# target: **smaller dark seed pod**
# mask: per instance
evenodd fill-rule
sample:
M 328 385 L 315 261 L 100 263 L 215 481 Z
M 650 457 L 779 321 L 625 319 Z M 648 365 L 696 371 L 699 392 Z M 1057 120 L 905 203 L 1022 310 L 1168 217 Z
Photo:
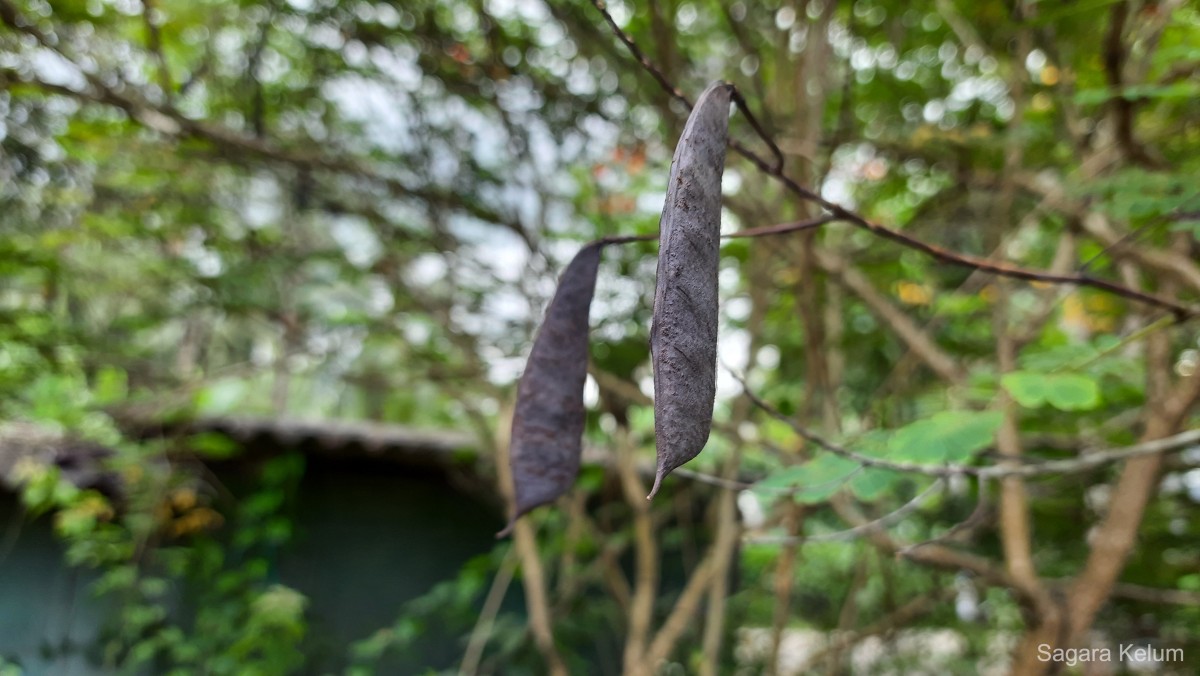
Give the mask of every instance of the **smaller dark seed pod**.
M 508 535 L 518 518 L 536 507 L 553 501 L 570 489 L 579 471 L 585 416 L 583 392 L 587 372 L 589 317 L 603 242 L 594 242 L 581 249 L 561 275 L 557 291 L 546 312 L 518 386 L 518 396 L 512 424 L 510 455 L 515 503 L 514 515 L 509 524 L 497 537 Z

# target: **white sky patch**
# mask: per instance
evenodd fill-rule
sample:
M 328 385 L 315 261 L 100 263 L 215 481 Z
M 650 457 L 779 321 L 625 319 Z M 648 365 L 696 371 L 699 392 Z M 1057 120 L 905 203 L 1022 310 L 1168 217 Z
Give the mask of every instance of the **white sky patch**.
M 577 96 L 593 96 L 596 92 L 597 84 L 596 79 L 590 72 L 587 66 L 586 62 L 577 60 L 572 63 L 570 72 L 567 77 L 566 84 L 568 91 Z
M 1039 49 L 1032 49 L 1026 58 L 1025 65 L 1031 75 L 1039 75 L 1048 62 L 1046 54 Z
M 1002 79 L 992 76 L 972 76 L 955 83 L 950 94 L 947 98 L 947 104 L 953 110 L 963 110 L 973 101 L 978 100 L 996 106 L 1007 99 L 1007 87 Z
M 737 231 L 743 227 L 740 221 L 735 214 L 726 207 L 722 207 L 720 225 L 720 233 L 723 235 L 732 233 Z
M 737 268 L 731 265 L 726 265 L 720 268 L 718 275 L 718 286 L 719 292 L 722 298 L 734 293 L 738 290 L 741 278 L 741 276 Z
M 749 333 L 744 330 L 725 326 L 723 321 L 718 340 L 717 391 L 716 396 L 718 400 L 727 400 L 736 396 L 742 391 L 741 385 L 730 371 L 730 369 L 743 374 L 748 363 L 750 339 Z
M 529 305 L 525 297 L 515 290 L 502 288 L 494 290 L 488 294 L 482 305 L 482 312 L 489 320 L 489 327 L 493 330 L 497 327 L 496 323 L 511 323 L 520 322 L 529 315 Z
M 768 344 L 763 346 L 758 350 L 757 359 L 758 366 L 766 370 L 773 370 L 777 368 L 780 362 L 780 351 L 777 346 Z
M 377 261 L 382 254 L 382 246 L 373 230 L 364 218 L 357 216 L 340 216 L 333 219 L 330 228 L 330 235 L 342 250 L 347 260 L 356 267 L 363 269 L 368 267 Z
M 648 373 L 636 381 L 641 392 L 652 399 L 654 396 L 654 384 L 652 375 Z
M 584 403 L 586 407 L 591 408 L 596 406 L 599 402 L 599 389 L 598 385 L 589 373 L 586 378 L 584 389 Z
M 64 86 L 74 90 L 84 90 L 87 86 L 87 82 L 83 74 L 72 64 L 60 55 L 47 49 L 37 49 L 32 54 L 29 61 L 35 73 L 36 78 L 49 84 Z M 4 65 L 17 66 L 16 62 L 9 65 L 7 57 Z M 13 61 L 18 61 L 14 56 Z
M 497 83 L 497 99 L 500 105 L 507 111 L 514 114 L 536 112 L 543 103 L 542 98 L 533 87 L 528 79 L 523 77 L 515 77 L 505 81 Z
M 655 191 L 651 192 L 644 192 L 636 196 L 636 207 L 639 212 L 644 213 L 657 213 L 661 214 L 665 203 L 665 191 Z
M 537 223 L 542 212 L 543 196 L 536 185 L 530 185 L 531 179 L 520 174 L 527 174 L 527 165 L 514 169 L 509 183 L 499 186 L 480 186 L 479 195 L 482 202 L 500 213 L 515 214 L 520 223 Z M 487 240 L 492 238 L 507 237 L 507 233 L 499 230 L 496 225 L 480 225 L 484 228 L 478 230 L 477 239 Z
M 437 185 L 448 186 L 458 174 L 461 167 L 459 157 L 452 147 L 439 141 L 435 150 L 423 168 L 426 176 L 430 179 L 430 183 Z
M 383 317 L 393 309 L 395 300 L 390 287 L 386 280 L 378 276 L 372 276 L 367 279 L 367 294 L 365 301 L 368 312 L 375 317 Z
M 619 276 L 610 272 L 612 266 L 602 263 L 591 315 L 593 339 L 614 341 L 624 339 L 627 334 L 628 319 L 632 316 L 639 303 L 652 292 L 653 276 L 648 278 Z
M 788 30 L 795 24 L 796 18 L 796 11 L 791 7 L 783 7 L 778 10 L 775 16 L 775 24 L 777 28 L 782 31 Z
M 206 248 L 204 244 L 206 237 L 205 233 L 200 228 L 191 228 L 181 248 L 181 256 L 192 264 L 200 276 L 210 278 L 219 276 L 223 270 L 223 261 L 218 252 Z
M 724 304 L 724 310 L 727 317 L 732 320 L 741 322 L 748 319 L 752 308 L 752 304 L 749 298 L 744 296 L 729 298 Z
M 410 262 L 405 272 L 406 281 L 415 286 L 428 287 L 441 280 L 446 276 L 448 269 L 447 265 L 442 255 L 434 253 L 425 253 L 417 256 Z
M 250 357 L 253 364 L 260 367 L 268 365 L 274 362 L 278 354 L 277 343 L 278 337 L 265 335 L 260 335 L 255 338 Z
M 740 190 L 743 183 L 743 178 L 739 171 L 733 170 L 727 170 L 723 173 L 722 180 L 722 193 L 725 195 L 736 195 Z
M 480 264 L 486 267 L 500 280 L 512 284 L 519 282 L 528 272 L 527 266 L 529 261 L 528 251 L 522 243 L 507 238 L 472 247 L 472 254 L 477 257 Z
M 520 376 L 525 366 L 526 357 L 513 357 L 501 356 L 494 359 L 487 360 L 488 378 L 491 383 L 498 385 L 505 385 L 516 381 Z
M 853 208 L 853 202 L 852 181 L 849 175 L 842 169 L 833 169 L 828 174 L 821 188 L 822 197 L 834 203 Z
M 372 49 L 370 54 L 373 64 L 396 84 L 407 91 L 415 91 L 420 85 L 424 76 L 422 71 L 417 64 L 418 54 L 417 50 L 409 44 L 401 44 L 391 48 L 376 47 Z
M 1183 483 L 1186 488 L 1190 499 L 1194 502 L 1200 503 L 1200 469 L 1193 469 L 1184 474 L 1183 479 Z
M 407 314 L 401 314 L 396 319 L 397 324 L 405 338 L 410 344 L 417 345 L 425 345 L 433 335 L 430 326 L 422 320 Z
M 246 200 L 242 209 L 242 217 L 249 228 L 256 230 L 276 224 L 281 220 L 283 196 L 278 182 L 272 177 L 260 174 L 251 177 L 247 186 Z
M 487 0 L 486 5 L 488 13 L 498 18 L 509 19 L 520 19 L 527 23 L 536 24 L 550 20 L 550 16 L 546 7 L 541 2 L 531 2 L 527 0 Z
M 407 98 L 377 83 L 355 76 L 347 76 L 328 83 L 324 87 L 323 94 L 336 105 L 345 118 L 362 126 L 365 136 L 373 146 L 388 152 L 396 153 L 414 150 L 415 144 L 406 121 L 413 113 Z

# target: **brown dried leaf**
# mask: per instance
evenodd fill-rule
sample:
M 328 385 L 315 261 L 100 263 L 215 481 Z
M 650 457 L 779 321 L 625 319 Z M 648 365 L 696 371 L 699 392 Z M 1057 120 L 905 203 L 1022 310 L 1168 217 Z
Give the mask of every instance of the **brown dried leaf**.
M 648 498 L 654 496 L 666 474 L 697 456 L 706 443 L 710 433 L 715 395 L 718 306 L 718 274 L 722 175 L 727 144 L 730 86 L 717 81 L 708 87 L 698 100 L 686 124 L 673 159 L 665 205 L 660 222 L 660 245 L 651 339 L 655 392 L 655 426 L 658 462 L 655 483 Z
M 507 528 L 498 537 L 508 535 L 518 517 L 538 506 L 551 502 L 571 488 L 579 471 L 585 416 L 583 394 L 588 362 L 588 318 L 596 281 L 601 250 L 606 242 L 594 242 L 581 249 L 561 275 L 558 288 L 536 337 L 524 372 L 518 386 L 518 396 L 512 424 L 510 455 L 514 491 L 515 513 Z

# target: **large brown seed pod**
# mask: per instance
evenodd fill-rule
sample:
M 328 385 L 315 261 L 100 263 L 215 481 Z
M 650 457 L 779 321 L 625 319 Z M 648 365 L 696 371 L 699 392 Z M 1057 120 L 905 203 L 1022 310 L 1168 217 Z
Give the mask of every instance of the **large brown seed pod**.
M 702 93 L 687 121 L 673 158 L 666 199 L 660 222 L 660 245 L 651 334 L 651 348 L 655 394 L 655 427 L 658 462 L 655 483 L 648 498 L 654 496 L 666 474 L 697 456 L 709 438 L 715 397 L 718 312 L 718 274 L 722 175 L 727 144 L 731 86 L 717 81 Z
M 512 425 L 510 452 L 515 508 L 512 521 L 497 537 L 505 536 L 519 517 L 536 507 L 553 501 L 571 488 L 579 471 L 585 416 L 583 394 L 588 362 L 589 312 L 596 282 L 601 251 L 606 242 L 590 243 L 579 251 L 561 275 L 557 290 L 536 337 L 524 372 L 520 380 Z

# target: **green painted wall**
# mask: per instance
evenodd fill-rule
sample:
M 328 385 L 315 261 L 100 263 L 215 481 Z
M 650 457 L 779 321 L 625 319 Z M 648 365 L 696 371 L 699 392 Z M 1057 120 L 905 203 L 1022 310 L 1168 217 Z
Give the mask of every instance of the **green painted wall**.
M 297 589 L 309 597 L 308 673 L 324 673 L 342 668 L 348 644 L 394 622 L 403 604 L 441 581 L 453 578 L 466 560 L 490 550 L 502 520 L 492 506 L 454 489 L 441 472 L 381 463 L 310 460 L 294 504 L 295 535 L 291 544 L 278 553 L 273 574 L 278 582 Z M 99 675 L 94 642 L 105 615 L 105 605 L 88 590 L 93 574 L 67 569 L 46 517 L 31 521 L 22 514 L 14 496 L 0 492 L 0 656 L 20 662 L 31 676 L 45 674 Z M 419 652 L 387 665 L 399 673 L 422 666 L 449 667 L 461 656 L 461 645 L 435 635 L 421 641 Z M 240 470 L 232 466 L 216 470 L 223 483 L 234 488 L 248 482 Z

